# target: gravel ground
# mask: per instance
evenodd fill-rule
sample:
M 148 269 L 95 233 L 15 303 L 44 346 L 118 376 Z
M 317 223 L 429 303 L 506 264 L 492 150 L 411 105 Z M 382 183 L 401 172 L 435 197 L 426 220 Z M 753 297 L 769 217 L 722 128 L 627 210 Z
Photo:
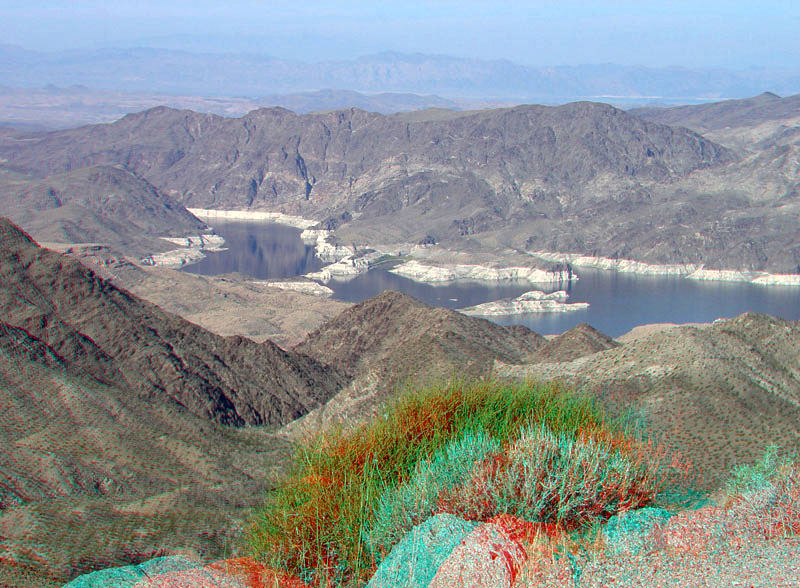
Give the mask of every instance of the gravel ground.
M 737 587 L 750 588 L 797 588 L 800 584 L 800 539 L 793 537 L 751 542 L 744 545 L 733 545 L 693 551 L 666 549 L 634 556 L 629 555 L 599 558 L 593 561 L 579 560 L 573 561 L 581 570 L 577 576 L 573 564 L 566 560 L 543 566 L 537 570 L 528 568 L 519 579 L 514 588 L 556 587 L 561 588 L 721 588 Z

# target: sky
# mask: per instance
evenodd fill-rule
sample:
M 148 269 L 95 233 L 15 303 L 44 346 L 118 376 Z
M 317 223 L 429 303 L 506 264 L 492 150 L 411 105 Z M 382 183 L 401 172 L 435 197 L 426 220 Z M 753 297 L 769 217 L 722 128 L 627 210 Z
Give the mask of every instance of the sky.
M 800 57 L 800 1 L 746 1 L 729 0 L 659 1 L 538 1 L 442 0 L 433 2 L 377 1 L 294 1 L 124 0 L 16 1 L 0 0 L 0 41 L 39 51 L 92 48 L 145 46 L 212 52 L 249 52 L 305 61 L 347 59 L 387 50 L 408 53 L 430 53 L 482 59 L 505 59 L 521 64 L 538 66 L 613 63 L 626 65 L 745 68 L 754 67 L 797 67 Z

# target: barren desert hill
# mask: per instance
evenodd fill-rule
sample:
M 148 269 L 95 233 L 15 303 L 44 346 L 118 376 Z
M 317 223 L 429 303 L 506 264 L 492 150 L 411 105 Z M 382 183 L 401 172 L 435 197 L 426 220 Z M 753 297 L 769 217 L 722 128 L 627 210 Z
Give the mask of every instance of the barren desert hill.
M 236 530 L 274 481 L 274 475 L 293 450 L 285 440 L 254 428 L 238 429 L 217 425 L 174 404 L 145 398 L 133 390 L 99 382 L 86 373 L 75 373 L 56 349 L 18 328 L 2 324 L 0 330 L 0 472 L 0 585 L 17 587 L 60 586 L 76 576 L 97 568 L 119 566 L 167 552 L 189 549 L 210 558 L 224 557 L 235 541 Z
M 580 324 L 548 340 L 531 355 L 527 358 L 527 362 L 532 363 L 551 361 L 568 361 L 597 353 L 604 350 L 613 348 L 619 345 L 614 339 L 598 331 L 586 323 Z
M 221 337 L 144 301 L 100 278 L 73 258 L 40 248 L 23 232 L 8 220 L 0 219 L 0 303 L 4 320 L 10 326 L 22 329 L 55 350 L 64 361 L 84 371 L 99 381 L 127 389 L 160 402 L 171 402 L 209 420 L 232 425 L 257 424 L 284 425 L 334 395 L 344 381 L 337 372 L 297 353 L 281 349 L 269 341 L 259 344 L 242 337 Z
M 750 98 L 719 101 L 705 104 L 680 106 L 665 108 L 650 107 L 630 109 L 626 112 L 650 121 L 668 125 L 685 127 L 704 134 L 709 131 L 719 130 L 728 127 L 751 127 L 769 121 L 788 119 L 800 117 L 800 94 L 784 97 L 779 96 L 771 92 L 766 92 Z
M 387 290 L 381 294 L 349 308 L 311 333 L 294 349 L 355 377 L 379 368 L 381 376 L 397 379 L 420 372 L 423 368 L 437 367 L 440 375 L 457 368 L 473 375 L 485 373 L 495 359 L 517 361 L 544 343 L 544 338 L 524 327 L 509 329 L 486 320 L 469 317 L 456 311 L 431 306 L 403 293 Z
M 350 384 L 328 402 L 282 429 L 293 438 L 301 437 L 309 432 L 337 424 L 351 425 L 371 419 L 382 405 L 406 389 L 423 387 L 455 377 L 469 379 L 489 376 L 495 360 L 519 363 L 545 343 L 544 337 L 522 326 L 504 327 L 484 319 L 468 316 L 452 310 L 431 306 L 401 292 L 385 291 L 379 295 L 348 308 L 310 333 L 293 349 L 335 368 L 351 378 Z
M 688 326 L 662 330 L 605 350 L 569 361 L 553 359 L 547 362 L 515 366 L 497 363 L 494 372 L 503 377 L 529 377 L 538 380 L 556 379 L 596 398 L 616 411 L 632 408 L 639 412 L 648 433 L 666 441 L 675 449 L 688 456 L 704 474 L 706 487 L 715 487 L 734 464 L 755 462 L 769 444 L 775 444 L 790 452 L 800 448 L 800 371 L 796 360 L 800 351 L 800 323 L 754 313 L 746 313 L 733 319 L 721 320 L 705 328 Z
M 0 190 L 3 215 L 26 230 L 40 242 L 79 243 L 98 243 L 125 250 L 128 254 L 141 256 L 168 249 L 170 244 L 158 238 L 163 236 L 178 237 L 209 232 L 208 227 L 172 198 L 157 189 L 147 181 L 118 166 L 92 166 L 38 178 L 5 170 L 0 175 Z
M 187 207 L 283 210 L 319 219 L 346 211 L 371 225 L 407 208 L 420 226 L 417 240 L 435 228 L 442 234 L 460 235 L 481 229 L 479 217 L 502 223 L 559 210 L 577 210 L 587 201 L 607 198 L 622 185 L 638 186 L 682 177 L 697 169 L 723 164 L 736 159 L 729 151 L 689 131 L 651 123 L 604 104 L 583 102 L 551 107 L 533 105 L 460 113 L 455 117 L 414 120 L 402 115 L 383 115 L 352 109 L 300 116 L 281 108 L 259 109 L 241 118 L 228 118 L 160 107 L 127 116 L 117 122 L 33 136 L 24 141 L 4 142 L 0 154 L 12 166 L 41 176 L 96 165 L 119 165 L 145 179 Z
M 229 425 L 281 425 L 310 410 L 334 394 L 345 381 L 335 370 L 268 342 L 261 345 L 242 337 L 221 337 L 146 302 L 104 280 L 70 256 L 43 249 L 9 220 L 0 219 L 0 443 L 0 586 L 55 586 L 94 568 L 121 565 L 162 553 L 191 548 L 205 557 L 220 558 L 230 551 L 241 524 L 288 462 L 293 450 L 287 439 L 270 434 L 265 427 L 233 427 Z

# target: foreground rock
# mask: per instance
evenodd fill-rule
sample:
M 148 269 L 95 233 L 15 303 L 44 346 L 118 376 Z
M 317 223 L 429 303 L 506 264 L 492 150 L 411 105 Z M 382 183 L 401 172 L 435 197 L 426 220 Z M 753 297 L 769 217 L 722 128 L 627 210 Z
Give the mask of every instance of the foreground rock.
M 366 588 L 428 588 L 440 568 L 454 550 L 479 524 L 448 514 L 441 514 L 432 517 L 412 530 L 394 547 L 389 555 L 381 564 Z

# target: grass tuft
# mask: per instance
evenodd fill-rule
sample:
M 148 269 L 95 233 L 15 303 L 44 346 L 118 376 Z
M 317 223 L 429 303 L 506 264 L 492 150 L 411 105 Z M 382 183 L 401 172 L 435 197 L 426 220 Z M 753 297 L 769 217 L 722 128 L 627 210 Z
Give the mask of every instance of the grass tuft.
M 281 486 L 271 493 L 250 526 L 247 537 L 251 553 L 271 566 L 289 571 L 313 586 L 362 586 L 405 533 L 434 514 L 448 511 L 467 519 L 485 521 L 505 514 L 568 531 L 583 531 L 620 511 L 648 505 L 663 489 L 685 481 L 687 469 L 674 457 L 670 460 L 661 446 L 645 440 L 631 418 L 610 419 L 599 405 L 554 383 L 483 381 L 455 381 L 419 390 L 409 389 L 389 405 L 381 418 L 352 430 L 337 429 L 317 434 L 297 449 L 294 469 Z

